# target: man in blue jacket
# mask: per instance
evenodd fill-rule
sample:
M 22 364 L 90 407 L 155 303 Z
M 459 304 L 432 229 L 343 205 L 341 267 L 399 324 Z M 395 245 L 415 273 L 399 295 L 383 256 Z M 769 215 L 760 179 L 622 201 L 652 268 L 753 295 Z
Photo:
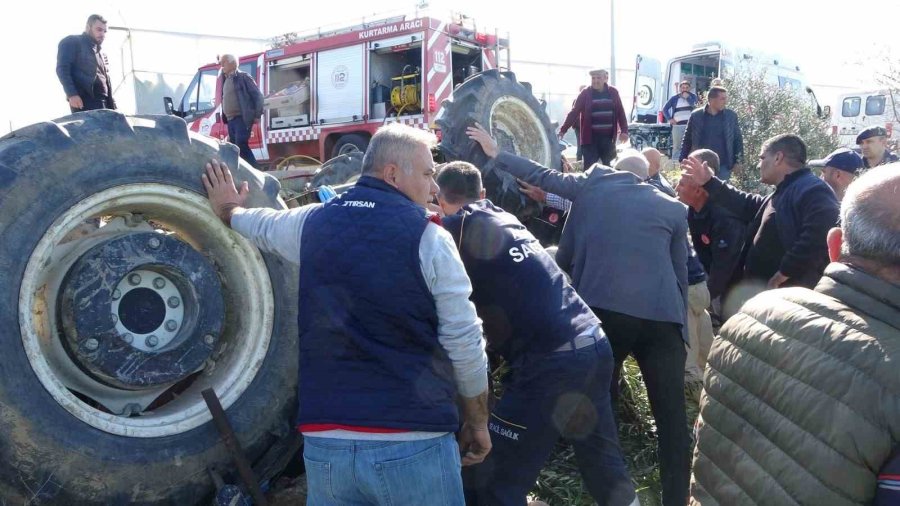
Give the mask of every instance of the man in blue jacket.
M 204 181 L 212 207 L 224 222 L 259 247 L 299 265 L 299 429 L 304 435 L 304 458 L 309 487 L 309 505 L 377 504 L 458 506 L 464 502 L 459 466 L 482 462 L 489 450 L 486 360 L 480 322 L 469 299 L 472 289 L 452 238 L 425 209 L 437 190 L 430 147 L 435 142 L 434 135 L 399 123 L 380 128 L 372 138 L 362 164 L 362 174 L 355 187 L 327 202 L 283 211 L 243 208 L 248 192 L 245 182 L 238 193 L 229 171 L 217 162 L 208 163 Z M 463 406 L 461 417 L 456 409 L 457 393 Z
M 58 50 L 56 72 L 67 98 L 72 113 L 98 109 L 116 109 L 115 102 L 112 96 L 112 87 L 108 72 L 108 63 L 105 54 L 100 51 L 107 32 L 107 21 L 100 15 L 94 14 L 88 17 L 84 33 L 66 37 L 59 42 Z
M 485 199 L 480 173 L 472 164 L 453 161 L 442 168 L 438 176 L 438 201 L 446 216 L 442 224 L 452 234 L 473 287 L 472 299 L 484 325 L 489 347 L 504 358 L 510 369 L 502 397 L 492 413 L 489 425 L 493 441 L 492 451 L 484 463 L 472 467 L 472 483 L 477 498 L 469 501 L 481 505 L 522 505 L 557 440 L 562 436 L 572 442 L 584 482 L 594 499 L 601 505 L 629 505 L 637 498 L 621 453 L 608 392 L 613 366 L 612 350 L 596 316 L 565 279 L 564 274 L 532 234 L 513 216 Z
M 727 91 L 724 87 L 714 86 L 708 90 L 706 107 L 695 109 L 691 114 L 681 144 L 681 149 L 679 160 L 684 160 L 695 150 L 704 148 L 712 150 L 719 156 L 720 167 L 716 174 L 718 178 L 724 181 L 728 180 L 733 170 L 738 169 L 743 159 L 743 140 L 741 130 L 736 113 L 727 107 Z
M 256 168 L 256 160 L 249 143 L 254 124 L 262 114 L 263 110 L 264 98 L 252 76 L 239 70 L 237 58 L 229 53 L 220 57 L 220 63 L 222 67 L 222 115 L 228 127 L 229 141 L 239 147 L 241 157 Z

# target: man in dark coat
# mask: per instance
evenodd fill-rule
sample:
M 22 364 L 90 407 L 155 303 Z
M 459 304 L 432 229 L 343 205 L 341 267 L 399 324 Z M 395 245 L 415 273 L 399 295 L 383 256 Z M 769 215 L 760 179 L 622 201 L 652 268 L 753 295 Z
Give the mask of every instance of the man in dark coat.
M 222 90 L 222 105 L 223 117 L 228 127 L 229 141 L 239 147 L 241 157 L 255 167 L 257 163 L 249 143 L 254 124 L 263 113 L 263 96 L 252 76 L 238 69 L 238 61 L 234 55 L 226 54 L 220 58 L 223 79 Z
M 724 181 L 728 180 L 732 171 L 741 164 L 743 156 L 743 139 L 737 116 L 732 110 L 726 108 L 727 102 L 727 91 L 724 87 L 712 86 L 707 95 L 708 104 L 704 107 L 696 109 L 691 115 L 681 145 L 680 160 L 687 158 L 692 151 L 703 148 L 712 149 L 720 158 L 720 167 L 716 174 L 718 178 Z
M 56 72 L 67 98 L 71 111 L 75 112 L 99 109 L 116 109 L 115 102 L 112 96 L 112 87 L 108 72 L 108 62 L 105 54 L 100 51 L 107 32 L 107 22 L 102 16 L 95 14 L 88 17 L 84 33 L 65 37 L 58 45 L 58 50 Z

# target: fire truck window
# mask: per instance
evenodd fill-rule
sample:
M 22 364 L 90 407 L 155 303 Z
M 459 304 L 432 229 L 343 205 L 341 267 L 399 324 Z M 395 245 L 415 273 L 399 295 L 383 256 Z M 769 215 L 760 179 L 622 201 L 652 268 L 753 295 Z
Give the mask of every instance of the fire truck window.
M 185 119 L 190 120 L 198 115 L 206 113 L 214 107 L 216 82 L 218 71 L 210 69 L 202 72 L 195 76 L 184 95 L 181 105 L 181 110 L 186 114 Z
M 865 115 L 869 116 L 873 116 L 882 115 L 885 109 L 885 95 L 875 95 L 867 97 L 866 104 Z
M 842 117 L 853 117 L 858 116 L 860 111 L 861 101 L 860 97 L 849 97 L 844 99 L 842 106 Z
M 217 70 L 210 70 L 202 73 L 200 78 L 198 94 L 197 107 L 197 112 L 206 112 L 214 108 L 215 104 L 216 83 L 218 75 Z

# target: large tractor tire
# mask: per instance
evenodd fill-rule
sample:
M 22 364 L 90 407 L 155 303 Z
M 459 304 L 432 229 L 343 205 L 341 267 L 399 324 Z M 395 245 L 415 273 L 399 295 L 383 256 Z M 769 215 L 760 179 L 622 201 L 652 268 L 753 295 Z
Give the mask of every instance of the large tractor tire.
M 451 98 L 443 102 L 437 123 L 442 133 L 440 148 L 446 160 L 462 160 L 472 163 L 482 171 L 483 179 L 488 198 L 524 221 L 531 217 L 540 216 L 541 206 L 520 193 L 515 178 L 506 172 L 495 168 L 494 163 L 483 152 L 478 144 L 468 138 L 466 128 L 477 122 L 491 132 L 501 149 L 533 160 L 548 168 L 559 170 L 561 161 L 559 144 L 549 118 L 543 108 L 531 92 L 530 87 L 518 82 L 512 72 L 489 70 L 473 76 L 453 91 Z
M 214 388 L 250 461 L 257 460 L 278 437 L 289 433 L 296 404 L 297 358 L 297 277 L 295 268 L 283 260 L 260 251 L 226 227 L 212 213 L 199 177 L 206 162 L 215 156 L 232 168 L 236 183 L 250 183 L 249 207 L 283 208 L 277 181 L 239 160 L 237 147 L 189 132 L 184 121 L 171 116 L 130 117 L 111 111 L 92 111 L 26 127 L 0 139 L 0 504 L 195 504 L 209 501 L 214 488 L 207 468 L 234 469 L 200 392 Z

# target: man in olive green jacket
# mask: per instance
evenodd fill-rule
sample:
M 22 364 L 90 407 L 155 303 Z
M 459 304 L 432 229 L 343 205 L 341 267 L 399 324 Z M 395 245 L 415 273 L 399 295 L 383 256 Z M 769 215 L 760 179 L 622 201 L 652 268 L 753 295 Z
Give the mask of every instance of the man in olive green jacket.
M 724 325 L 709 354 L 694 461 L 691 492 L 693 505 L 864 505 L 873 501 L 878 471 L 897 445 L 900 433 L 900 265 L 900 162 L 871 170 L 850 186 L 841 207 L 842 229 L 831 229 L 827 240 L 831 263 L 815 289 L 791 288 L 768 291 L 753 298 Z

